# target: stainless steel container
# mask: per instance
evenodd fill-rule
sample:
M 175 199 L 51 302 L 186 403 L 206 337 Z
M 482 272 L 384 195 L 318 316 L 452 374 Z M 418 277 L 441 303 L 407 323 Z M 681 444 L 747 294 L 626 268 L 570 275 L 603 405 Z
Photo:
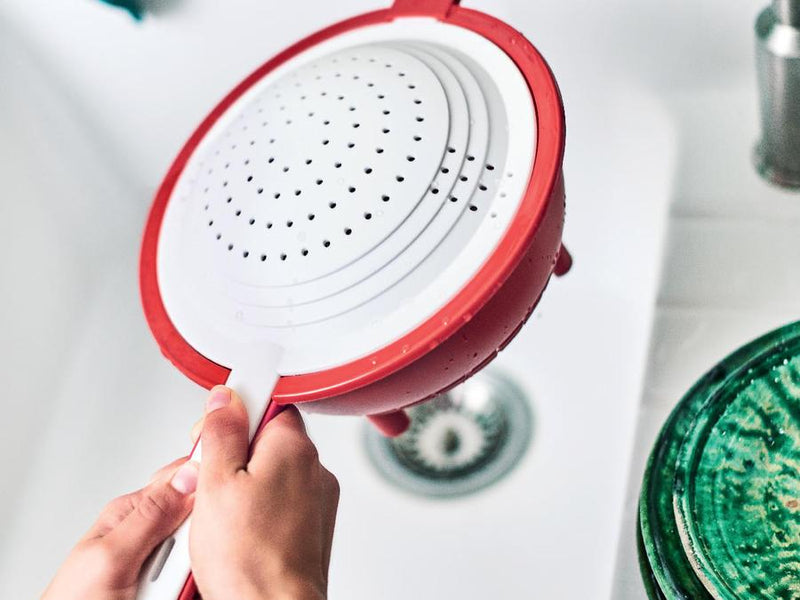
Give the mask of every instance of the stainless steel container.
M 759 16 L 756 23 L 758 80 L 760 91 L 762 137 L 756 148 L 755 155 L 756 166 L 761 175 L 771 182 L 785 187 L 800 188 L 800 0 L 774 0 Z

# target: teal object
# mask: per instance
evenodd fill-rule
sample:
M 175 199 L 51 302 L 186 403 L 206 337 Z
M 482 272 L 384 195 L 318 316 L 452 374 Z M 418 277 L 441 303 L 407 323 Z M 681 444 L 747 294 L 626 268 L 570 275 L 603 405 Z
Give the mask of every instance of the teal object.
M 800 598 L 800 339 L 793 344 L 776 346 L 773 352 L 758 357 L 725 383 L 703 407 L 684 441 L 678 459 L 673 496 L 676 519 L 687 557 L 714 597 L 721 600 L 791 598 Z
M 684 551 L 680 538 L 673 508 L 673 489 L 678 458 L 684 439 L 704 405 L 722 386 L 748 368 L 747 364 L 773 354 L 775 349 L 800 339 L 800 321 L 775 330 L 740 348 L 716 365 L 695 384 L 680 401 L 667 420 L 656 441 L 648 461 L 643 480 L 639 504 L 640 565 L 647 578 L 647 591 L 651 600 L 710 600 L 712 596 L 697 576 Z
M 106 3 L 127 10 L 135 20 L 140 20 L 143 18 L 145 10 L 142 4 L 139 0 L 100 0 Z

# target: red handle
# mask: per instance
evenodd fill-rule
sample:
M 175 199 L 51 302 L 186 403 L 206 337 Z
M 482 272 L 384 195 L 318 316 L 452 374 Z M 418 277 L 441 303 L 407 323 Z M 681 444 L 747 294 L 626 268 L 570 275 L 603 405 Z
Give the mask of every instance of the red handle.
M 190 600 L 201 599 L 201 597 L 197 591 L 196 585 L 194 581 L 193 574 L 190 574 L 177 600 Z
M 266 409 L 263 417 L 255 433 L 254 440 L 269 421 L 270 421 L 286 409 L 290 405 L 282 405 L 271 400 Z M 179 595 L 177 600 L 193 600 L 201 598 L 199 594 L 192 574 L 190 573 Z

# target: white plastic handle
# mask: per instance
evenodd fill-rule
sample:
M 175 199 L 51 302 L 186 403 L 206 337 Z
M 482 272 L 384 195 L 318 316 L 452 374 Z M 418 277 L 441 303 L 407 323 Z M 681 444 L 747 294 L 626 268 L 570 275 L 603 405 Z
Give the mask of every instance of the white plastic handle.
M 191 572 L 189 553 L 189 531 L 191 518 L 188 518 L 175 532 L 156 549 L 142 570 L 136 600 L 177 600 L 183 591 Z M 275 348 L 273 352 L 258 353 L 260 360 L 251 360 L 247 367 L 238 367 L 232 370 L 225 385 L 237 391 L 247 409 L 250 427 L 249 432 L 251 441 L 269 406 L 271 395 L 279 376 L 276 369 L 281 352 Z M 201 461 L 201 446 L 198 442 L 190 456 L 190 460 Z

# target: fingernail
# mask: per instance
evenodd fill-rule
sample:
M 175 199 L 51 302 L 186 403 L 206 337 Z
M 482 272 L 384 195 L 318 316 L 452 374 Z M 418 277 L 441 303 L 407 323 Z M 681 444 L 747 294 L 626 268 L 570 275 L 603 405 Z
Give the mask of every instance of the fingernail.
M 180 493 L 186 495 L 193 493 L 196 489 L 197 485 L 199 471 L 196 463 L 192 461 L 188 461 L 181 466 L 173 476 L 170 482 L 171 486 Z
M 205 422 L 201 419 L 196 422 L 192 427 L 190 431 L 190 439 L 194 442 L 200 437 L 202 430 L 203 422 Z
M 206 403 L 206 412 L 208 413 L 226 406 L 230 403 L 231 398 L 230 389 L 223 387 L 215 387 Z

